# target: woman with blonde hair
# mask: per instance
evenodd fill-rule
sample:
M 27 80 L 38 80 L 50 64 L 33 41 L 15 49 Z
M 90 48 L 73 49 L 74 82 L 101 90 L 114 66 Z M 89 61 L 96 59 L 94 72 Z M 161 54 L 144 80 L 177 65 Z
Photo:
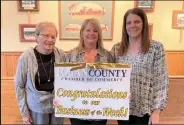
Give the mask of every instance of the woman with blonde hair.
M 21 54 L 21 55 L 18 61 L 17 69 L 14 81 L 15 91 L 16 97 L 20 110 L 21 115 L 23 119 L 23 123 L 26 124 L 63 124 L 63 118 L 57 118 L 53 115 L 55 114 L 53 108 L 52 101 L 54 97 L 54 62 L 64 62 L 65 60 L 65 55 L 63 51 L 55 47 L 56 40 L 58 32 L 56 26 L 51 22 L 49 22 L 45 21 L 38 24 L 35 31 L 37 45 L 35 47 L 31 47 Z
M 105 49 L 104 49 L 103 45 L 102 30 L 100 24 L 98 20 L 94 18 L 89 18 L 91 19 L 86 19 L 82 24 L 80 32 L 80 40 L 79 45 L 75 48 L 69 51 L 69 52 L 66 59 L 68 63 L 69 62 L 76 62 L 81 63 L 85 62 L 88 63 L 99 62 L 103 63 L 112 62 L 112 57 L 110 53 Z M 79 119 L 71 118 L 70 120 L 72 125 L 106 125 L 107 120 L 97 120 L 83 119 Z

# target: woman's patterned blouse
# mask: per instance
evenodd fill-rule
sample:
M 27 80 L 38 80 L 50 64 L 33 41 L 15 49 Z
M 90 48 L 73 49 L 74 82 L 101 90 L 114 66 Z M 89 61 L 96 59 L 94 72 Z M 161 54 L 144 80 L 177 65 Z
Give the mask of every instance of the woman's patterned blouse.
M 116 62 L 130 64 L 132 68 L 130 82 L 130 90 L 131 94 L 130 105 L 130 115 L 133 115 L 141 117 L 147 113 L 150 114 L 155 110 L 158 109 L 162 110 L 166 105 L 167 101 L 169 84 L 167 68 L 164 49 L 163 45 L 160 43 L 155 41 L 151 41 L 149 51 L 145 54 L 144 54 L 140 52 L 133 56 L 130 53 L 126 52 L 123 56 L 119 56 L 119 50 L 121 42 L 114 45 L 111 51 L 113 58 L 114 61 Z

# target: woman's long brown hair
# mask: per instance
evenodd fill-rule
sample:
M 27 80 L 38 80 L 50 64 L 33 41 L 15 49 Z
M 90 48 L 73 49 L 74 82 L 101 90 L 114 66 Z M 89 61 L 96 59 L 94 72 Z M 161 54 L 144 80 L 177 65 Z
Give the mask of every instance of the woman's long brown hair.
M 146 14 L 142 9 L 138 8 L 132 8 L 134 9 L 130 9 L 125 13 L 123 21 L 122 34 L 122 36 L 120 48 L 119 53 L 120 51 L 120 56 L 124 56 L 122 55 L 127 51 L 129 44 L 129 37 L 126 30 L 126 20 L 128 15 L 130 14 L 134 14 L 138 16 L 142 19 L 143 23 L 142 34 L 141 52 L 144 53 L 148 52 L 150 45 L 149 33 L 149 29 L 148 22 Z

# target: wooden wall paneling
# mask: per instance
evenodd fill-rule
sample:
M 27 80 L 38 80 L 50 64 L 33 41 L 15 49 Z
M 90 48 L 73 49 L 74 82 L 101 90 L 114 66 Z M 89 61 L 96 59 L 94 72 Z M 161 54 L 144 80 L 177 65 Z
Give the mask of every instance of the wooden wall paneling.
M 169 76 L 171 77 L 172 76 L 175 78 L 179 76 L 182 76 L 180 77 L 184 78 L 184 51 L 166 51 L 166 59 L 168 67 Z M 2 57 L 1 64 L 1 79 L 13 79 L 14 75 L 15 75 L 18 59 L 20 56 L 22 52 L 1 52 L 1 59 Z
M 177 68 L 178 66 L 177 74 L 179 74 L 184 75 L 184 52 L 179 52 L 178 55 L 178 65 Z
M 20 56 L 20 54 L 15 54 L 17 55 L 13 56 L 13 70 L 14 68 L 13 73 L 13 78 L 14 76 L 15 75 L 18 62 L 18 60 Z
M 2 52 L 1 55 L 2 56 L 1 65 L 2 69 L 1 70 L 2 76 L 1 74 L 2 78 L 3 79 L 13 79 L 13 78 L 15 74 L 17 65 L 18 59 L 20 56 L 22 52 Z
M 1 76 L 7 76 L 7 71 L 6 68 L 7 70 L 6 66 L 7 68 L 6 58 L 5 54 L 1 54 Z
M 177 62 L 178 54 L 174 52 L 166 52 L 166 58 L 168 70 L 169 75 L 177 75 L 177 66 L 178 60 Z
M 14 59 L 13 61 L 13 56 L 15 55 L 7 55 L 6 58 L 7 68 L 7 72 L 8 70 L 7 75 L 8 77 L 12 77 L 14 75 L 13 71 L 14 71 L 13 67 L 14 69 L 13 64 L 15 61 Z

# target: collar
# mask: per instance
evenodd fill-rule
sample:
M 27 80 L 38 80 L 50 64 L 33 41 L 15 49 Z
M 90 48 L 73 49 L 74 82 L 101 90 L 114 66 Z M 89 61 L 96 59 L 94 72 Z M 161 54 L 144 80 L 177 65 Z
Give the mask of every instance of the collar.
M 98 47 L 97 52 L 97 54 L 101 56 L 105 55 L 104 54 L 104 50 L 103 49 L 99 49 Z M 78 51 L 80 52 L 79 53 L 80 55 L 85 53 L 85 51 L 86 50 L 82 49 Z

